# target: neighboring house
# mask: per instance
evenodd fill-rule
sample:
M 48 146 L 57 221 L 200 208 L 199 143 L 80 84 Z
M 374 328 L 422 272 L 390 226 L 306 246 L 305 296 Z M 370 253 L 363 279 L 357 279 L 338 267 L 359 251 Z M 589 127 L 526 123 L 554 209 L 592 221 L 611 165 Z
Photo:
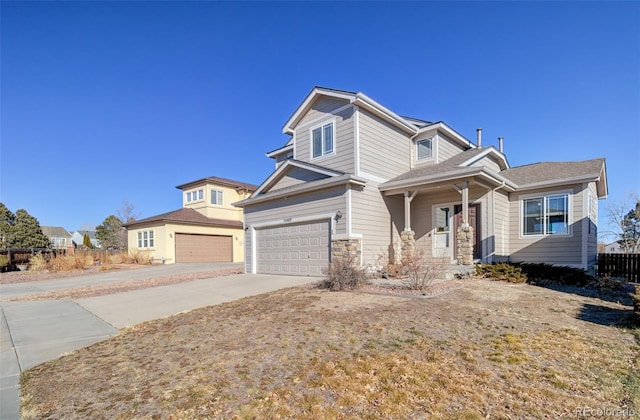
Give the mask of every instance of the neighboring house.
M 619 254 L 617 253 L 623 254 L 627 254 L 626 250 L 623 250 L 622 245 L 618 242 L 617 241 L 605 245 L 603 250 L 600 251 L 603 253 L 614 253 Z
M 604 158 L 574 162 L 546 162 L 516 167 L 509 166 L 500 138 L 498 147 L 481 145 L 481 129 L 474 144 L 443 122 L 432 122 L 400 116 L 363 94 L 315 87 L 284 125 L 283 132 L 292 137 L 281 147 L 266 154 L 275 160 L 275 170 L 250 197 L 235 204 L 243 208 L 247 230 L 245 260 L 247 273 L 320 275 L 333 256 L 354 255 L 364 265 L 377 266 L 406 255 L 413 249 L 423 250 L 428 257 L 466 263 L 512 261 L 549 263 L 591 269 L 596 264 L 598 200 L 608 195 Z
M 60 250 L 63 249 L 68 250 L 73 248 L 72 235 L 66 229 L 62 227 L 50 226 L 42 226 L 41 229 L 44 234 L 50 239 L 51 248 Z
M 141 250 L 150 252 L 153 262 L 179 263 L 184 262 L 242 262 L 244 258 L 244 230 L 242 210 L 232 206 L 232 202 L 246 198 L 256 189 L 254 185 L 217 177 L 209 177 L 177 186 L 183 193 L 183 208 L 173 211 L 139 220 L 126 225 L 128 232 L 128 250 Z
M 75 247 L 84 247 L 84 238 L 85 234 L 88 235 L 93 248 L 100 248 L 101 246 L 99 240 L 95 236 L 95 231 L 84 230 L 80 231 L 75 231 L 72 235 L 72 240 Z

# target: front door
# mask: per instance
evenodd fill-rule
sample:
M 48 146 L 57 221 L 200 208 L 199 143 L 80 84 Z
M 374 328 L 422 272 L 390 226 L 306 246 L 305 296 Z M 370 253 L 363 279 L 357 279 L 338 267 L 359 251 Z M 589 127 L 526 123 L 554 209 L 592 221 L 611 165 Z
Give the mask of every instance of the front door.
M 471 204 L 469 207 L 469 224 L 474 230 L 474 240 L 473 259 L 481 259 L 481 243 L 480 239 L 481 235 L 479 234 L 481 226 L 480 225 L 480 204 Z M 455 205 L 454 210 L 454 232 L 457 232 L 458 227 L 460 227 L 462 223 L 462 205 Z M 453 247 L 457 249 L 456 243 Z
M 433 257 L 438 258 L 447 258 L 452 261 L 454 257 L 454 232 L 452 232 L 451 227 L 453 224 L 453 214 L 454 206 L 450 204 L 434 205 L 432 210 L 433 218 L 433 224 L 434 228 L 433 233 Z

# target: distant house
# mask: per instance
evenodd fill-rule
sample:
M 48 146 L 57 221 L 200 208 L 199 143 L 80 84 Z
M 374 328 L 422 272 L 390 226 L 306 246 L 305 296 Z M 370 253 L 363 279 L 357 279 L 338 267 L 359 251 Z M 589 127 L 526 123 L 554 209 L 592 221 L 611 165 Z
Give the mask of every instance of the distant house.
M 72 236 L 66 229 L 62 227 L 50 226 L 41 226 L 42 232 L 49 238 L 52 249 L 64 249 L 66 250 L 73 249 L 73 245 Z
M 244 227 L 242 210 L 230 204 L 246 198 L 258 187 L 254 185 L 218 177 L 208 177 L 177 186 L 182 191 L 183 208 L 143 219 L 125 225 L 128 231 L 128 250 L 141 250 L 149 252 L 153 262 L 175 263 L 188 262 L 244 262 Z
M 95 231 L 83 230 L 81 231 L 77 231 L 73 232 L 72 237 L 73 245 L 76 247 L 84 247 L 84 235 L 88 235 L 93 248 L 101 248 L 100 242 L 95 236 Z
M 607 197 L 605 158 L 564 162 L 542 162 L 515 167 L 510 165 L 504 152 L 502 138 L 498 142 L 498 147 L 483 145 L 480 129 L 475 144 L 445 123 L 401 116 L 362 93 L 316 87 L 306 97 L 283 126 L 283 133 L 291 136 L 285 144 L 266 154 L 275 161 L 275 169 L 249 198 L 235 204 L 243 208 L 247 229 L 245 266 L 248 273 L 320 275 L 333 259 L 349 255 L 365 266 L 377 266 L 383 254 L 396 261 L 418 249 L 428 257 L 466 265 L 474 262 L 539 262 L 593 269 L 596 262 L 598 200 Z
M 622 247 L 620 243 L 616 241 L 605 245 L 604 250 L 601 252 L 606 253 L 626 253 L 626 252 Z

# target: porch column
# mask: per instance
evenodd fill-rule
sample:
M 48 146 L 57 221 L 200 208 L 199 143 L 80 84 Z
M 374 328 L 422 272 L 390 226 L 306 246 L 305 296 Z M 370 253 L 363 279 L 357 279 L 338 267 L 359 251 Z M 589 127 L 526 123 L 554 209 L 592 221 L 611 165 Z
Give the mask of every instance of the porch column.
M 408 191 L 404 191 L 404 214 L 405 224 L 404 231 L 412 231 L 411 224 L 410 215 L 411 207 L 411 203 L 417 194 L 417 190 L 412 193 Z
M 469 208 L 468 185 L 469 185 L 468 181 L 464 181 L 462 185 L 462 227 L 469 227 Z

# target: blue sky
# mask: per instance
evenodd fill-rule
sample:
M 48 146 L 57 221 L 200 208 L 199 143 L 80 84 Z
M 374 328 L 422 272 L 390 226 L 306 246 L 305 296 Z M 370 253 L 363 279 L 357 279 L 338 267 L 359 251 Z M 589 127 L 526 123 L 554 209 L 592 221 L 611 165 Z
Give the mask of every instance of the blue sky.
M 512 166 L 544 161 L 563 161 L 607 157 L 609 199 L 600 202 L 601 231 L 607 230 L 606 206 L 640 189 L 640 2 L 195 2 L 90 2 L 74 1 L 17 2 L 1 1 L 0 199 L 12 212 L 23 207 L 44 225 L 62 226 L 70 230 L 101 223 L 109 214 L 115 214 L 127 199 L 141 218 L 181 208 L 181 194 L 174 186 L 211 175 L 260 184 L 273 169 L 273 162 L 263 154 L 284 144 L 283 125 L 314 85 L 362 92 L 399 114 L 446 123 L 473 141 L 478 127 L 483 127 L 483 145 L 497 144 L 497 136 L 504 136 L 505 152 Z

